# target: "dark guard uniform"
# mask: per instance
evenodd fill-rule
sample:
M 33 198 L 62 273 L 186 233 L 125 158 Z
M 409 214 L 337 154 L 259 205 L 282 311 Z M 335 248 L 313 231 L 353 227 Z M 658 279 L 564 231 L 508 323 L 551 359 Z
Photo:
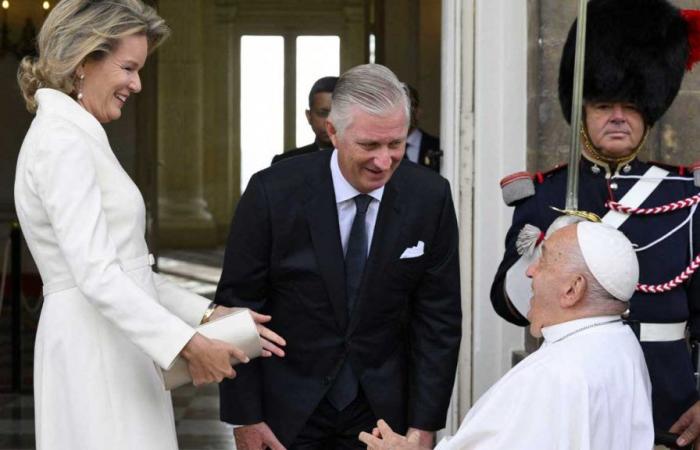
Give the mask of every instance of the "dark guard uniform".
M 591 0 L 588 5 L 587 45 L 583 96 L 585 101 L 631 103 L 638 109 L 648 130 L 671 105 L 679 89 L 686 65 L 692 63 L 689 48 L 689 25 L 684 14 L 664 0 Z M 637 291 L 631 300 L 628 320 L 640 338 L 651 378 L 654 421 L 657 430 L 667 430 L 690 407 L 698 400 L 694 376 L 695 371 L 684 335 L 687 323 L 691 338 L 700 338 L 700 274 L 677 286 L 654 294 Z M 651 216 L 631 215 L 618 227 L 637 247 L 640 269 L 640 283 L 650 285 L 666 283 L 680 275 L 700 251 L 700 219 L 693 206 Z M 509 177 L 505 184 L 504 197 L 509 205 L 515 206 L 513 223 L 506 237 L 506 250 L 491 289 L 491 300 L 497 313 L 513 324 L 527 325 L 527 321 L 513 306 L 506 292 L 506 274 L 520 257 L 516 249 L 518 235 L 526 224 L 534 225 L 544 232 L 559 214 L 549 207 L 564 208 L 568 174 L 565 166 L 547 173 L 531 177 L 522 173 Z M 579 179 L 578 209 L 595 213 L 602 217 L 609 211 L 606 200 L 619 201 L 651 166 L 634 158 L 639 148 L 623 160 L 599 160 L 592 154 L 607 158 L 587 140 L 587 129 L 582 132 L 588 155 L 581 160 Z M 660 182 L 643 200 L 639 207 L 656 207 L 688 198 L 699 192 L 690 174 L 680 168 L 664 167 L 670 173 L 655 177 Z M 565 118 L 570 121 L 576 32 L 574 22 L 564 48 L 560 69 L 559 96 Z

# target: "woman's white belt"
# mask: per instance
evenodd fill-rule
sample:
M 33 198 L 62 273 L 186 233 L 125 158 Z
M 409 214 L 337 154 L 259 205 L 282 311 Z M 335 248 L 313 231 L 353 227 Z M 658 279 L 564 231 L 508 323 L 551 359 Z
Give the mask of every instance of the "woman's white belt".
M 151 254 L 121 261 L 119 264 L 124 272 L 129 272 L 151 266 L 155 263 L 155 257 Z M 43 289 L 44 298 L 50 294 L 65 290 L 70 289 L 76 286 L 74 279 L 66 279 L 44 284 Z

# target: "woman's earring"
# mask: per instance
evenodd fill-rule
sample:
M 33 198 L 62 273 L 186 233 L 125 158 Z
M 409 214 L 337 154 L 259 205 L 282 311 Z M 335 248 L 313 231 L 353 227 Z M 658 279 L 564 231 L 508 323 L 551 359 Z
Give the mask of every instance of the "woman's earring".
M 83 99 L 82 87 L 83 83 L 85 77 L 83 73 L 79 76 L 80 86 L 78 90 L 77 99 L 79 101 Z

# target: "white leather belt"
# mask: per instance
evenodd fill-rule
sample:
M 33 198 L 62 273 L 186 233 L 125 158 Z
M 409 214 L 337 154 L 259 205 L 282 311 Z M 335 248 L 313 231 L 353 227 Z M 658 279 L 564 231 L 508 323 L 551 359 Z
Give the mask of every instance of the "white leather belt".
M 155 262 L 155 257 L 151 254 L 150 254 L 126 260 L 120 261 L 119 265 L 124 272 L 129 272 L 143 268 L 152 266 Z M 67 279 L 43 284 L 43 296 L 45 297 L 50 294 L 73 288 L 77 285 L 73 279 Z
M 649 323 L 639 322 L 639 338 L 640 342 L 664 342 L 681 340 L 685 339 L 686 322 L 668 323 Z

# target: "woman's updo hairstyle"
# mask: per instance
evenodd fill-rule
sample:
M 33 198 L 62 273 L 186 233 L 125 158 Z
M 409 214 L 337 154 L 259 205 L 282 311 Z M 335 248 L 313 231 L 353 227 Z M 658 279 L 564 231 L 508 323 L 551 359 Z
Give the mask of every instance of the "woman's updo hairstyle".
M 76 69 L 87 59 L 99 59 L 114 50 L 121 38 L 139 34 L 145 35 L 148 41 L 149 53 L 156 49 L 168 36 L 170 31 L 165 22 L 152 7 L 146 5 L 140 0 L 62 0 L 54 8 L 47 17 L 38 35 L 37 42 L 38 57 L 28 56 L 20 62 L 17 79 L 28 110 L 33 113 L 38 109 L 34 94 L 40 88 L 52 88 L 70 95 L 75 93 Z

